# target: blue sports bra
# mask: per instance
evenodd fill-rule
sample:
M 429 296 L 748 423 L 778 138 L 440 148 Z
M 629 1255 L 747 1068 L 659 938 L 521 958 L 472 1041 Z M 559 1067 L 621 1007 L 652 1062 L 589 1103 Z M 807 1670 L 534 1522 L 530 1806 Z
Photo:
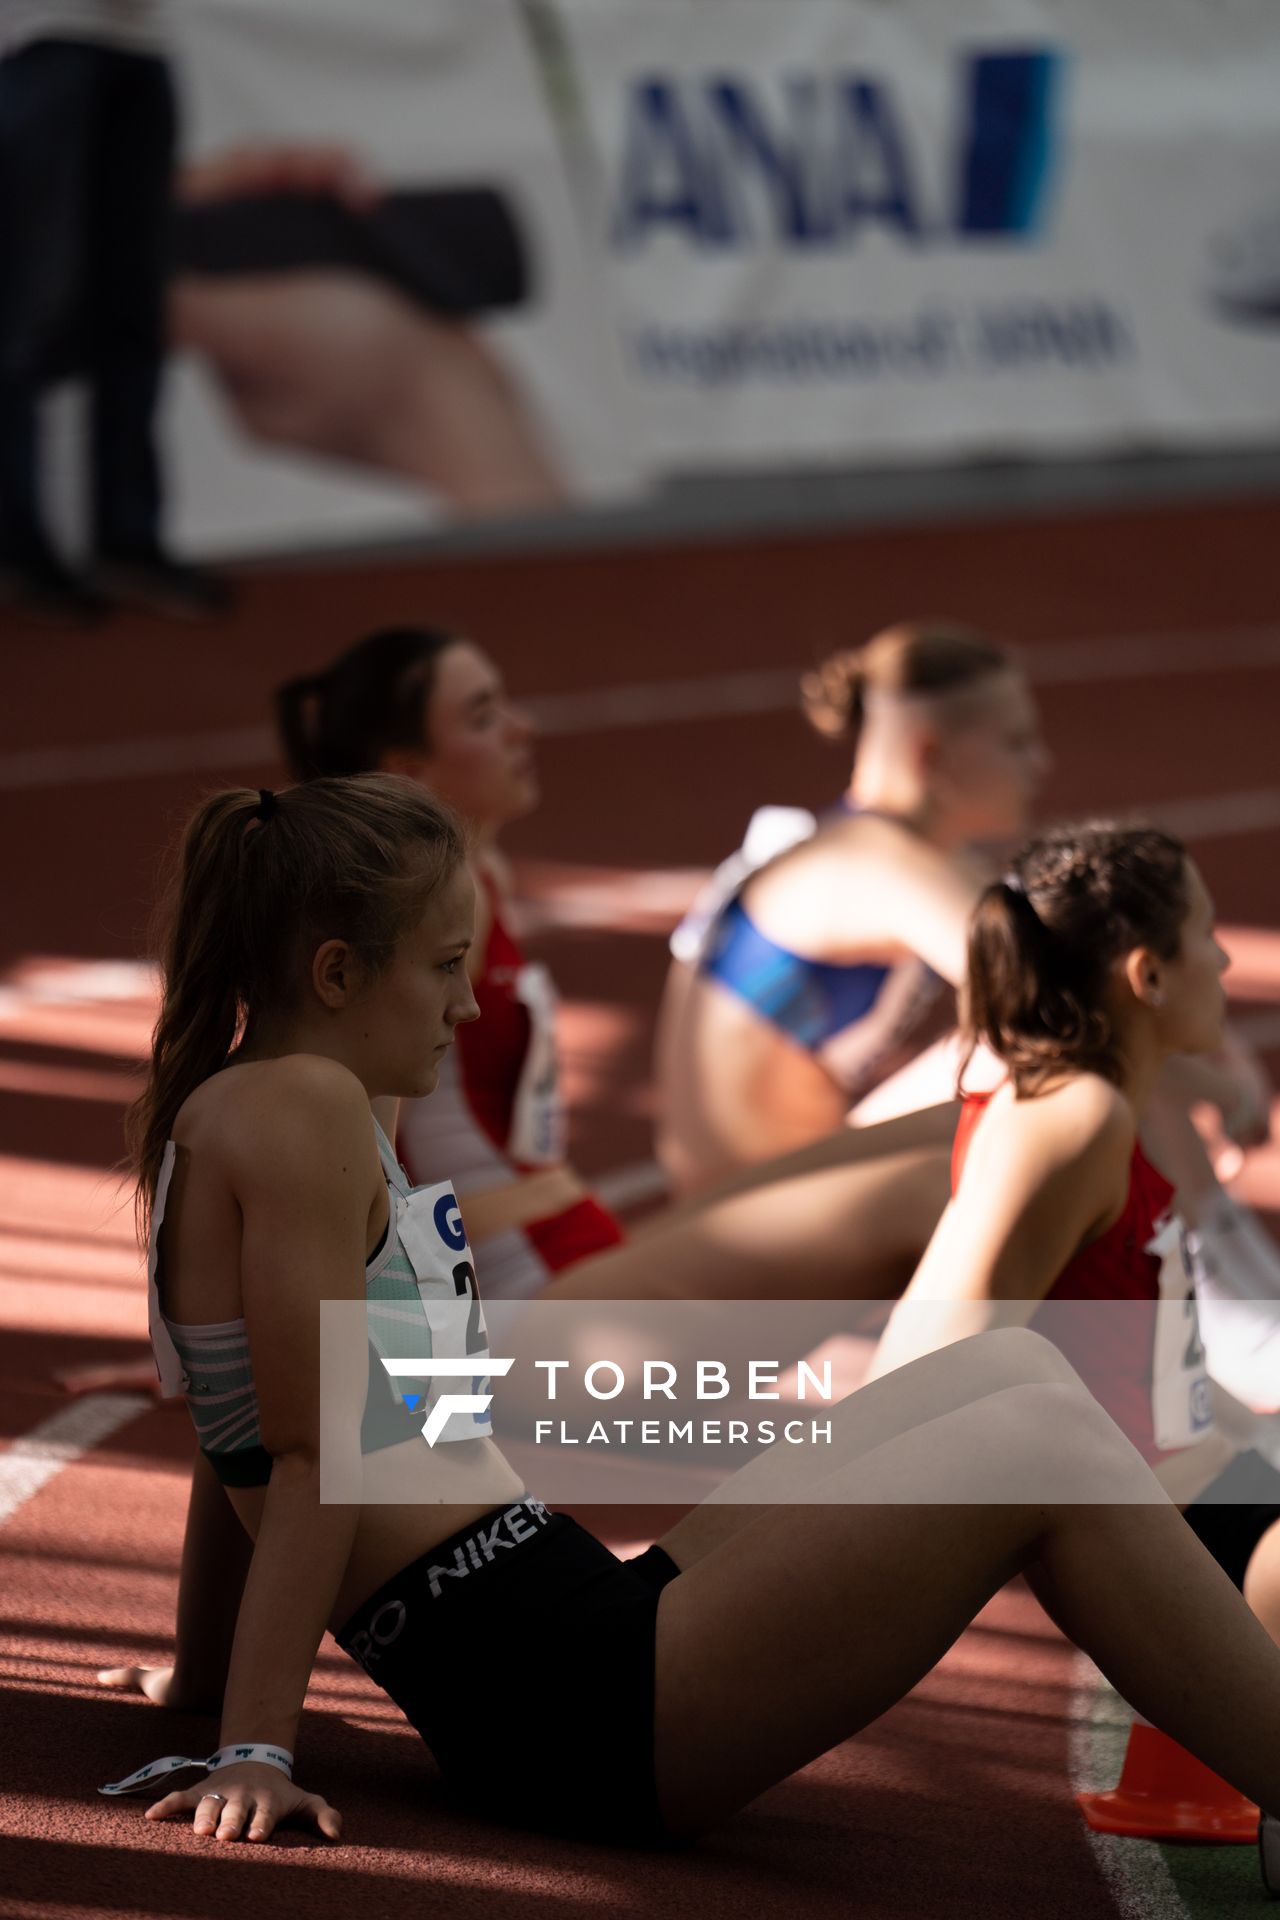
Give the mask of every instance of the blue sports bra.
M 871 962 L 831 963 L 796 954 L 762 932 L 747 912 L 740 893 L 754 873 L 748 872 L 722 906 L 705 935 L 697 964 L 699 973 L 732 992 L 762 1018 L 819 1059 L 853 1101 L 945 1031 L 953 1022 L 953 1002 L 946 982 L 915 956 L 890 964 Z M 850 814 L 862 811 L 843 798 L 834 811 Z
M 413 1438 L 450 1382 L 389 1376 L 383 1360 L 475 1358 L 478 1380 L 484 1374 L 488 1343 L 476 1287 L 474 1264 L 451 1183 L 412 1187 L 381 1129 L 374 1123 L 389 1202 L 388 1229 L 365 1270 L 369 1356 L 368 1390 L 361 1432 L 362 1453 L 371 1454 Z M 224 1486 L 265 1486 L 274 1462 L 263 1444 L 245 1319 L 191 1326 L 169 1320 L 160 1306 L 158 1245 L 175 1159 L 175 1146 L 168 1142 L 157 1185 L 148 1260 L 150 1329 L 163 1392 L 184 1394 L 201 1449 Z M 432 1442 L 487 1437 L 493 1431 L 488 1413 L 452 1412 Z
M 762 1017 L 812 1052 L 872 1010 L 891 968 L 871 963 L 836 964 L 807 959 L 777 944 L 753 923 L 739 896 L 727 903 L 705 949 L 701 971 L 741 997 Z

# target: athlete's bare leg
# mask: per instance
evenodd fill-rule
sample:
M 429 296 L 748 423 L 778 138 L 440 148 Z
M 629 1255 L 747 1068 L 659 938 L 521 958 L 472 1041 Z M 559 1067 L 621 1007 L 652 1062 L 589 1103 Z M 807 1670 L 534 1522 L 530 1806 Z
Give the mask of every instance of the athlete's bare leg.
M 949 1145 L 936 1144 L 811 1165 L 794 1174 L 784 1162 L 769 1177 L 735 1181 L 727 1192 L 687 1205 L 645 1227 L 631 1243 L 575 1265 L 549 1283 L 540 1299 L 892 1299 L 905 1287 L 950 1196 Z
M 1244 1596 L 1249 1605 L 1275 1641 L 1280 1645 L 1280 1519 L 1265 1532 L 1253 1551 L 1244 1580 Z
M 661 1802 L 673 1827 L 688 1832 L 719 1819 L 883 1712 L 930 1669 L 994 1591 L 1019 1570 L 1033 1574 L 1063 1626 L 1136 1708 L 1266 1808 L 1280 1807 L 1280 1651 L 1168 1502 L 1133 1449 L 1083 1388 L 1054 1379 L 1004 1388 L 890 1437 L 833 1471 L 825 1505 L 785 1506 L 754 1519 L 700 1557 L 662 1595 L 658 1626 L 656 1749 Z M 1047 1490 L 1043 1501 L 990 1504 L 990 1492 L 1014 1459 Z M 1056 1475 L 1072 1487 L 1083 1472 L 1115 1491 L 1116 1506 L 1061 1504 L 1052 1496 Z M 678 1527 L 666 1543 L 680 1560 Z
M 824 1412 L 832 1424 L 832 1442 L 823 1459 L 821 1479 L 833 1475 L 888 1441 L 1009 1388 L 1031 1384 L 1080 1386 L 1079 1376 L 1059 1350 L 1043 1337 L 1022 1327 L 989 1333 L 934 1352 L 851 1394 Z M 797 1467 L 795 1456 L 769 1448 L 678 1522 L 658 1542 L 683 1570 L 691 1567 L 731 1535 L 778 1506 L 813 1499 L 826 1503 L 830 1495 L 814 1483 L 813 1456 L 807 1454 Z

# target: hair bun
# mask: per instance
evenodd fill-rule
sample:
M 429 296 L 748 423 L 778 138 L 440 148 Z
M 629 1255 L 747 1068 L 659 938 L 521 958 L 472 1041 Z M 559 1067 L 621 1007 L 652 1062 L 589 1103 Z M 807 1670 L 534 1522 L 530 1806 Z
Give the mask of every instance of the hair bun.
M 823 738 L 836 739 L 855 733 L 861 719 L 865 674 L 863 650 L 858 648 L 838 651 L 801 677 L 800 687 L 802 708 L 810 724 Z

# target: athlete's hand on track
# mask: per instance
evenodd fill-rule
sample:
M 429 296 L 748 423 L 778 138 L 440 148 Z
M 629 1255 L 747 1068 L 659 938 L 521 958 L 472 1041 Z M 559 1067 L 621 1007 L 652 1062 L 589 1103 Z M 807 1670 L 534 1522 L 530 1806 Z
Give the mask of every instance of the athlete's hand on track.
M 194 1811 L 194 1834 L 214 1837 L 220 1841 L 267 1839 L 278 1825 L 301 1815 L 314 1822 L 323 1837 L 337 1841 L 341 1835 L 341 1815 L 320 1796 L 304 1791 L 275 1766 L 243 1762 L 219 1768 L 198 1785 L 170 1793 L 147 1808 L 145 1818 L 155 1821 Z M 222 1805 L 207 1797 L 214 1792 L 225 1797 Z

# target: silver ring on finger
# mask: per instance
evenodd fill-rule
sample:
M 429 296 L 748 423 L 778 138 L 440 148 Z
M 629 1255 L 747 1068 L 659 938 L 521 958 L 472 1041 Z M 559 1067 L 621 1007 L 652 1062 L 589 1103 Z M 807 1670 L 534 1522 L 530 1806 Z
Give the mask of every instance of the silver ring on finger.
M 202 1802 L 206 1800 L 214 1800 L 219 1802 L 225 1804 L 227 1797 L 215 1791 L 211 1791 L 201 1796 Z

